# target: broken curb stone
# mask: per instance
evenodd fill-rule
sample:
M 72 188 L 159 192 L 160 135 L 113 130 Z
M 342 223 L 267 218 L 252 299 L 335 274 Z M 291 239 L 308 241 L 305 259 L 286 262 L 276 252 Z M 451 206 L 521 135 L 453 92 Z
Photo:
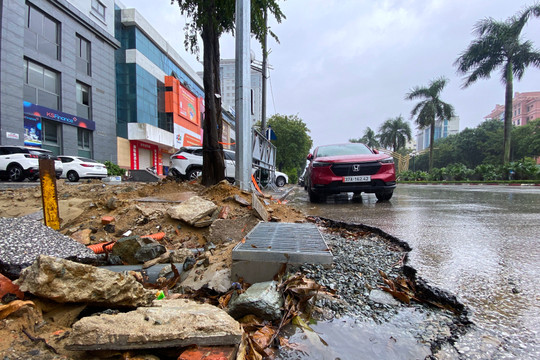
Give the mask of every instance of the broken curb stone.
M 155 243 L 159 245 L 160 244 L 149 238 L 142 238 L 139 236 L 131 236 L 129 237 L 121 238 L 116 242 L 112 248 L 112 255 L 118 257 L 126 264 L 131 265 L 135 265 L 152 259 L 154 258 L 145 258 L 143 255 L 144 252 L 139 254 L 139 258 L 144 258 L 143 261 L 138 260 L 137 255 L 142 248 L 147 245 Z M 155 255 L 155 257 L 159 256 L 162 253 Z
M 228 311 L 230 315 L 237 319 L 252 314 L 264 319 L 278 320 L 281 316 L 281 309 L 283 302 L 281 295 L 276 288 L 277 284 L 274 280 L 269 282 L 263 282 L 254 284 L 244 292 L 230 302 Z
M 194 344 L 200 346 L 223 345 L 233 345 L 241 342 L 242 332 L 241 325 L 224 311 L 214 306 L 206 304 L 199 304 L 190 300 L 178 299 L 176 300 L 162 300 L 154 302 L 155 306 L 140 308 L 130 312 L 111 315 L 92 316 L 83 318 L 73 325 L 70 336 L 67 341 L 66 349 L 87 351 L 98 350 L 118 350 L 181 347 Z
M 211 214 L 219 207 L 211 201 L 210 201 L 198 196 L 194 196 L 177 206 L 170 207 L 167 212 L 172 218 L 184 221 L 191 225 L 195 224 L 199 220 L 206 216 Z
M 154 296 L 153 292 L 145 289 L 133 276 L 79 263 L 53 257 L 41 255 L 31 266 L 22 271 L 19 279 L 13 283 L 19 286 L 21 291 L 29 292 L 37 296 L 53 300 L 60 303 L 78 303 L 97 304 L 109 306 L 124 306 L 131 307 L 146 306 L 150 304 Z

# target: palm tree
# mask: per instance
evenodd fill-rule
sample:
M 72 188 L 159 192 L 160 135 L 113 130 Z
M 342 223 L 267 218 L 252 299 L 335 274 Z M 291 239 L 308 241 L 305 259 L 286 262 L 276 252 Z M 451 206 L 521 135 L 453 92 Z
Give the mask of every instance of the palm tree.
M 463 87 L 464 89 L 481 78 L 489 78 L 492 72 L 497 69 L 501 69 L 501 81 L 506 85 L 505 94 L 505 101 L 503 155 L 503 163 L 508 163 L 510 159 L 511 129 L 512 125 L 511 121 L 512 117 L 513 78 L 521 79 L 526 68 L 530 65 L 540 67 L 540 52 L 534 49 L 531 41 L 521 41 L 520 36 L 521 32 L 531 15 L 536 17 L 540 16 L 540 3 L 528 8 L 503 22 L 488 18 L 479 21 L 475 26 L 474 30 L 478 36 L 458 58 L 454 63 L 458 68 L 458 73 L 467 74 Z
M 410 141 L 412 137 L 411 134 L 411 129 L 409 123 L 405 121 L 401 115 L 400 116 L 386 120 L 381 126 L 379 130 L 380 135 L 379 136 L 380 142 L 383 147 L 390 148 L 395 152 L 396 152 L 400 149 L 405 147 L 407 141 Z
M 380 146 L 378 139 L 378 135 L 369 127 L 367 127 L 364 133 L 363 137 L 362 137 L 358 139 L 350 139 L 349 142 L 354 143 L 363 143 L 369 147 L 372 148 L 376 148 Z
M 453 106 L 445 102 L 440 99 L 440 94 L 448 82 L 447 78 L 441 77 L 431 81 L 428 87 L 415 87 L 408 93 L 406 95 L 405 99 L 410 100 L 418 99 L 423 99 L 415 106 L 411 112 L 411 117 L 417 116 L 416 121 L 417 124 L 420 129 L 424 129 L 430 126 L 429 171 L 431 171 L 433 164 L 433 151 L 435 127 L 436 120 L 444 121 L 446 119 L 448 120 L 455 116 Z

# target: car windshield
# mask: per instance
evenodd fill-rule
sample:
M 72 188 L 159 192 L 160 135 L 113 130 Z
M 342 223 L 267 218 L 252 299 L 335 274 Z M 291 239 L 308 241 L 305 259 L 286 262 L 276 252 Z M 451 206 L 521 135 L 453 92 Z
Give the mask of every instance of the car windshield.
M 351 155 L 355 155 L 372 154 L 371 150 L 363 144 L 359 143 L 349 143 L 351 144 L 334 145 L 322 146 L 318 148 L 317 152 L 316 157 L 326 157 L 330 156 Z

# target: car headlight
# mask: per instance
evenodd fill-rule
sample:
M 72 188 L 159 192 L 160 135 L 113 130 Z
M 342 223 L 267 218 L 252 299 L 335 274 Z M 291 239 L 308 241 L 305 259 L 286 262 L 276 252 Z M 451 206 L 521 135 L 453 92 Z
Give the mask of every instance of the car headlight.
M 390 157 L 380 160 L 381 163 L 386 164 L 393 164 L 394 162 L 394 161 L 393 157 Z
M 329 166 L 332 164 L 327 162 L 322 162 L 314 161 L 313 163 L 313 167 L 324 167 Z

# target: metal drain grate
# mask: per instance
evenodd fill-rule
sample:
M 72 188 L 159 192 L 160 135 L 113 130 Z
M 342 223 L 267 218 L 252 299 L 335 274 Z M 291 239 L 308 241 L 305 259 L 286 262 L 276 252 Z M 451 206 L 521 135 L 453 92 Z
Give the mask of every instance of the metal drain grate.
M 260 261 L 299 264 L 306 263 L 331 264 L 333 256 L 316 225 L 307 223 L 300 224 L 294 223 L 275 223 L 261 222 L 252 229 L 245 239 L 245 243 L 240 243 L 232 250 L 232 260 Z

